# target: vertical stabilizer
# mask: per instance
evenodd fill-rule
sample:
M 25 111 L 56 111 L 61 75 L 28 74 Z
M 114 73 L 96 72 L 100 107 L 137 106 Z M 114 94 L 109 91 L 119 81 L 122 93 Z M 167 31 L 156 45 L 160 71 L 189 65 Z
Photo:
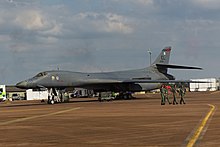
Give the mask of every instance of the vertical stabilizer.
M 153 63 L 153 65 L 160 64 L 169 64 L 170 53 L 171 51 L 171 47 L 165 47 L 157 58 Z
M 198 67 L 188 66 L 181 65 L 177 65 L 169 64 L 169 60 L 171 51 L 171 47 L 165 47 L 157 58 L 151 66 L 154 67 L 156 67 L 158 71 L 164 74 L 167 74 L 167 70 L 168 68 L 177 69 L 197 69 L 201 70 L 203 68 Z

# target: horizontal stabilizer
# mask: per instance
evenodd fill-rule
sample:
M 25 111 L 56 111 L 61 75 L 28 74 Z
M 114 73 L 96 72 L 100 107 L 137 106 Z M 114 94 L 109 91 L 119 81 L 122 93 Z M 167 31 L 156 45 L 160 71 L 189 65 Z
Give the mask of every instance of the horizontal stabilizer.
M 203 69 L 199 67 L 187 66 L 178 65 L 166 64 L 157 64 L 155 65 L 159 68 L 167 68 L 180 69 L 196 69 L 201 70 Z
M 127 80 L 129 81 L 124 81 L 121 83 L 210 83 L 212 82 L 203 81 L 199 81 L 185 80 Z

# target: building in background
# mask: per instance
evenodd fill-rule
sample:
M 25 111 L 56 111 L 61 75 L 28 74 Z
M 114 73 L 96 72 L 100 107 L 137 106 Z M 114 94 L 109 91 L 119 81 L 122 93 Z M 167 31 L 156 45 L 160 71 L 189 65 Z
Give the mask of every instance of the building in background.
M 48 99 L 48 90 L 37 90 L 29 89 L 27 90 L 26 91 L 26 100 L 41 100 Z
M 190 80 L 195 81 L 208 82 L 206 83 L 190 83 L 190 87 L 189 85 L 190 91 L 194 92 L 192 91 L 215 91 L 219 90 L 219 81 L 215 78 L 207 78 L 205 79 L 192 79 Z

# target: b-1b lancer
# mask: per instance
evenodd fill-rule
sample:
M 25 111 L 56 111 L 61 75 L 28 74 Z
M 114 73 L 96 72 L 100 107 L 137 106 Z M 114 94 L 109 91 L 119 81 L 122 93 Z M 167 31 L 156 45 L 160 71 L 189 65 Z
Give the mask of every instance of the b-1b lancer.
M 55 70 L 53 71 L 48 71 L 42 72 L 31 78 L 27 80 L 17 83 L 16 86 L 20 88 L 31 89 L 46 88 L 49 92 L 48 103 L 53 104 L 55 101 L 54 96 L 59 96 L 61 90 L 69 87 L 78 88 L 83 88 L 92 90 L 95 92 L 102 92 L 107 91 L 124 93 L 123 94 L 124 97 L 129 96 L 128 93 L 143 91 L 147 91 L 159 88 L 162 83 L 172 83 L 189 82 L 193 81 L 189 81 L 175 80 L 174 76 L 167 73 L 168 68 L 181 69 L 203 69 L 199 67 L 185 66 L 169 64 L 169 60 L 171 51 L 171 47 L 165 47 L 155 61 L 147 68 L 133 70 L 119 71 L 111 72 L 89 73 L 76 72 Z

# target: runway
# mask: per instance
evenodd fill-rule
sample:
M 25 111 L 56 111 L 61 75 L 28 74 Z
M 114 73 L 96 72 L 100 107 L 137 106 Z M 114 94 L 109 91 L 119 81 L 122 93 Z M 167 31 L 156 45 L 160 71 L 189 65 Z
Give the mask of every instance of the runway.
M 99 102 L 95 99 L 74 99 L 69 103 L 58 104 L 52 105 L 48 105 L 39 101 L 28 101 L 5 103 L 0 103 L 0 146 L 87 146 L 93 146 L 97 147 L 110 146 L 196 146 L 220 146 L 219 140 L 220 132 L 220 113 L 219 109 L 220 104 L 219 97 L 220 93 L 202 92 L 204 93 L 187 93 L 186 98 L 186 105 L 168 105 L 160 106 L 160 94 L 154 94 L 140 95 L 134 100 L 125 100 L 106 102 Z M 197 134 L 200 129 L 201 131 Z

